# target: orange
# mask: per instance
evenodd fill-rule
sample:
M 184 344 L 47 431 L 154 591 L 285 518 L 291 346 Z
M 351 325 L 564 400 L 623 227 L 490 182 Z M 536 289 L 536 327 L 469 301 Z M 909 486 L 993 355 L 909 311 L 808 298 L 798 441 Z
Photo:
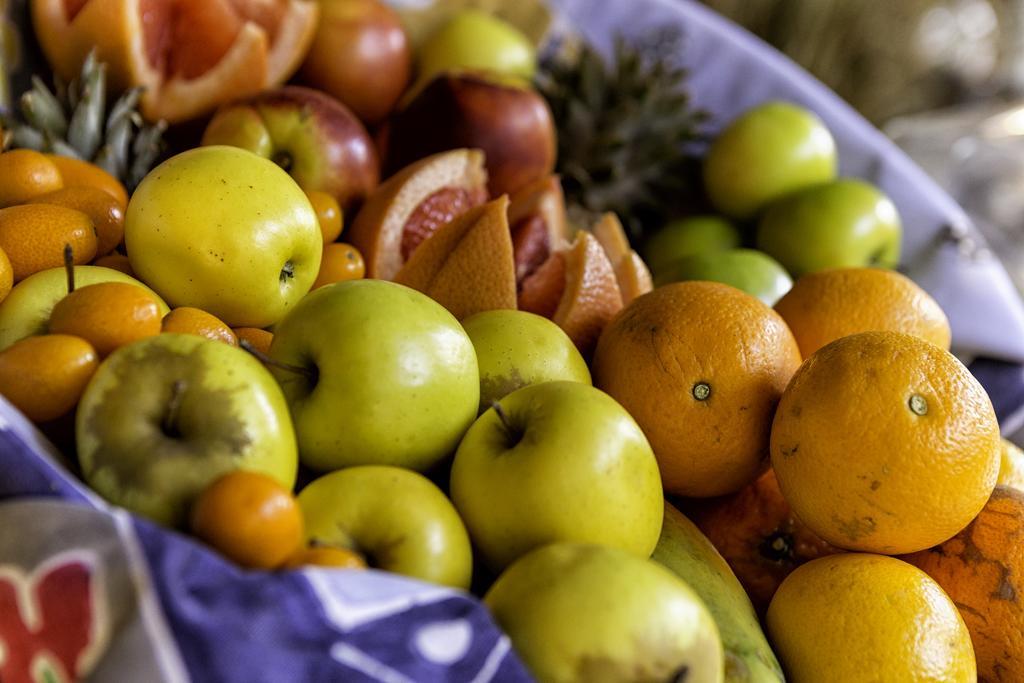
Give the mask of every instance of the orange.
M 343 243 L 331 243 L 324 246 L 319 273 L 311 289 L 316 289 L 327 284 L 363 278 L 365 270 L 365 266 L 361 255 L 353 246 Z
M 215 341 L 220 341 L 233 346 L 238 346 L 238 339 L 234 332 L 223 322 L 211 314 L 198 308 L 188 307 L 179 307 L 170 311 L 162 320 L 162 332 L 192 334 L 202 336 Z
M 261 569 L 272 569 L 280 566 L 297 553 L 303 542 L 304 526 L 301 511 L 292 493 L 270 476 L 256 472 L 237 470 L 217 479 L 200 494 L 192 507 L 190 520 L 193 533 L 230 559 L 245 567 Z
M 793 333 L 805 358 L 832 341 L 851 334 L 870 331 L 893 331 L 914 335 L 948 350 L 951 342 L 950 326 L 944 313 L 932 297 L 907 277 L 892 270 L 873 268 L 842 268 L 811 273 L 800 278 L 786 295 L 776 303 L 775 308 L 786 321 Z
M 289 559 L 286 566 L 293 569 L 311 565 L 326 567 L 354 569 L 366 569 L 367 565 L 362 556 L 351 550 L 339 547 L 318 545 L 305 547 L 298 553 Z
M 161 333 L 161 311 L 158 301 L 148 292 L 140 287 L 128 283 L 106 282 L 86 286 L 75 290 L 56 303 L 51 313 L 49 321 L 49 332 L 72 335 L 83 338 L 91 344 L 102 359 L 119 347 L 147 337 L 154 336 Z
M 57 168 L 62 178 L 64 187 L 90 187 L 102 190 L 106 192 L 117 201 L 122 211 L 126 210 L 128 202 L 128 194 L 123 184 L 115 177 L 99 166 L 86 161 L 55 154 L 46 154 L 47 158 L 51 160 Z
M 16 149 L 0 154 L 0 207 L 6 207 L 23 203 L 36 196 L 60 189 L 64 185 L 57 167 L 40 152 L 27 149 Z
M 130 276 L 134 276 L 134 272 L 131 268 L 130 261 L 126 255 L 116 252 L 111 253 L 100 257 L 94 260 L 92 265 L 104 267 L 116 270 Z
M 110 194 L 100 189 L 84 186 L 68 187 L 32 198 L 31 203 L 42 203 L 62 206 L 80 211 L 90 218 L 96 230 L 97 236 L 96 256 L 103 256 L 114 250 L 122 241 L 124 234 L 124 209 Z
M 459 320 L 486 310 L 516 309 L 515 266 L 511 238 L 507 220 L 508 197 L 503 196 L 486 204 L 470 209 L 432 233 L 412 254 L 396 275 L 394 281 L 425 293 L 446 308 Z
M 766 616 L 767 632 L 790 683 L 843 683 L 857 681 L 975 683 L 977 673 L 970 635 L 956 607 L 939 585 L 918 568 L 894 558 L 853 552 L 820 558 L 801 566 L 786 578 L 773 599 Z
M 691 281 L 663 286 L 634 300 L 606 328 L 597 347 L 593 367 L 595 385 L 617 399 L 638 422 L 651 444 L 660 465 L 664 487 L 669 493 L 693 497 L 707 497 L 736 492 L 765 471 L 772 416 L 783 390 L 801 362 L 796 343 L 782 318 L 758 299 L 721 283 Z
M 543 264 L 524 280 L 518 298 L 518 308 L 549 318 L 561 327 L 575 344 L 585 358 L 589 358 L 603 329 L 622 308 L 622 298 L 612 264 L 596 238 L 587 232 L 580 232 L 569 248 L 553 252 Z
M 604 213 L 591 230 L 605 251 L 613 267 L 622 297 L 623 303 L 627 304 L 639 296 L 653 290 L 653 282 L 651 273 L 637 252 L 633 250 L 619 218 L 613 213 Z
M 838 339 L 811 356 L 796 373 L 779 404 L 771 435 L 771 460 L 782 491 L 796 515 L 824 540 L 842 548 L 890 554 L 915 552 L 943 542 L 965 527 L 981 510 L 996 483 L 1000 462 L 1001 435 L 992 404 L 980 384 L 953 354 L 911 335 L 893 332 L 867 332 Z
M 840 551 L 817 536 L 793 515 L 791 508 L 782 495 L 773 471 L 769 469 L 761 477 L 734 494 L 705 501 L 694 501 L 694 509 L 688 510 L 690 518 L 708 538 L 730 566 L 747 592 L 758 613 L 763 615 L 779 585 L 797 567 L 813 559 Z
M 1003 439 L 1001 446 L 1001 460 L 997 484 L 1009 486 L 1024 492 L 1024 451 L 1008 440 Z
M 265 354 L 269 353 L 270 346 L 273 338 L 273 334 L 266 330 L 258 328 L 238 327 L 240 328 L 233 328 L 233 331 L 240 342 L 243 340 L 247 341 L 258 351 Z
M 71 245 L 75 265 L 88 264 L 96 255 L 97 237 L 92 221 L 82 212 L 64 207 L 46 204 L 26 204 L 0 209 L 0 247 L 7 255 L 12 265 L 14 281 L 18 282 L 28 276 L 45 269 L 63 266 L 65 245 Z
M 392 280 L 419 245 L 442 226 L 468 210 L 485 202 L 487 197 L 483 153 L 478 150 L 457 149 L 427 157 L 400 170 L 377 187 L 369 196 L 357 214 L 348 232 L 348 238 L 365 258 L 367 277 Z
M 337 200 L 331 194 L 321 191 L 307 191 L 306 193 L 317 216 L 319 225 L 322 233 L 325 246 L 336 241 L 343 230 L 343 222 L 342 210 Z
M 908 556 L 906 560 L 923 570 L 943 588 L 958 607 L 972 638 L 980 681 L 1014 683 L 1024 680 L 1024 493 L 1012 488 L 997 486 L 988 502 L 976 518 L 963 530 L 940 546 Z
M 218 104 L 243 97 L 280 85 L 297 69 L 314 36 L 318 14 L 317 3 L 306 0 L 112 0 L 32 0 L 31 7 L 34 28 L 41 47 L 53 70 L 66 82 L 77 75 L 89 50 L 95 48 L 98 60 L 106 63 L 111 87 L 118 91 L 143 85 L 140 108 L 144 117 L 152 122 L 162 118 L 173 124 L 211 112 Z
M 0 249 L 0 302 L 1 304 L 10 292 L 13 286 L 13 268 L 5 252 Z
M 28 418 L 38 423 L 54 420 L 70 412 L 75 406 L 98 365 L 97 354 L 87 341 L 77 337 L 59 334 L 49 334 L 25 338 L 0 351 L 0 393 Z

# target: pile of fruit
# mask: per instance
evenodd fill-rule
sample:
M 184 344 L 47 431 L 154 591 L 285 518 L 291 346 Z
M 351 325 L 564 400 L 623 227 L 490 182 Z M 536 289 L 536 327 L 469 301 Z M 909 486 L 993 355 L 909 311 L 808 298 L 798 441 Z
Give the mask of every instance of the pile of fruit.
M 539 75 L 534 44 L 509 23 L 475 9 L 452 12 L 414 46 L 399 14 L 375 0 L 31 0 L 36 34 L 55 75 L 53 88 L 38 79 L 6 126 L 0 164 L 0 393 L 61 448 L 67 468 L 108 501 L 200 540 L 243 568 L 277 572 L 312 565 L 393 572 L 480 595 L 530 671 L 541 681 L 1021 681 L 1024 669 L 1024 454 L 1001 438 L 991 401 L 952 353 L 949 321 L 929 294 L 897 271 L 902 224 L 892 202 L 866 181 L 837 177 L 836 143 L 817 116 L 791 103 L 767 103 L 728 123 L 697 158 L 688 149 L 702 118 L 671 85 L 681 72 L 621 47 L 605 70 L 588 51 Z M 652 226 L 656 192 L 672 186 L 658 174 L 696 164 L 700 199 Z M 585 107 L 624 101 L 651 81 L 667 84 L 633 109 Z M 621 131 L 644 153 L 624 153 Z

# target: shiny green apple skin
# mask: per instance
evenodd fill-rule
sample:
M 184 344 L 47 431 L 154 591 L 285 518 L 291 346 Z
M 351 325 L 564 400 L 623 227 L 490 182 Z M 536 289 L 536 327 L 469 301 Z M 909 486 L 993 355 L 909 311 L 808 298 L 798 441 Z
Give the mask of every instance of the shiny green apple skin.
M 555 543 L 541 547 L 518 560 L 497 579 L 483 600 L 532 674 L 544 683 L 572 683 L 578 681 L 685 681 L 689 683 L 720 683 L 725 679 L 723 646 L 715 621 L 701 599 L 684 581 L 659 564 L 614 548 L 574 543 Z
M 76 438 L 78 459 L 86 482 L 107 500 L 168 526 L 182 526 L 193 499 L 214 479 L 238 468 L 266 473 L 290 490 L 294 486 L 297 472 L 297 445 L 287 405 L 275 380 L 259 361 L 240 349 L 195 335 L 165 333 L 119 348 L 102 363 L 83 394 L 76 414 Z M 176 383 L 180 383 L 179 405 L 173 408 Z
M 843 179 L 797 193 L 773 204 L 765 213 L 758 226 L 757 246 L 780 262 L 795 277 L 822 269 L 842 267 L 872 267 L 894 268 L 899 264 L 902 233 L 901 219 L 896 208 L 889 198 L 871 184 L 855 179 Z
M 716 210 L 732 218 L 743 220 L 751 219 L 772 201 L 801 189 L 833 180 L 837 172 L 837 153 L 834 139 L 824 123 L 811 111 L 790 103 L 773 101 L 752 108 L 730 123 L 712 143 L 704 162 L 703 175 L 708 196 Z
M 774 259 L 761 251 L 749 249 L 729 249 L 698 254 L 679 260 L 666 269 L 655 282 L 657 286 L 679 281 L 698 280 L 718 282 L 732 286 L 756 297 L 769 306 L 773 306 L 794 284 L 786 270 Z
M 472 553 L 469 538 L 463 523 L 452 504 L 438 487 L 421 474 L 403 468 L 371 465 L 353 467 L 323 475 L 305 487 L 297 498 L 303 514 L 308 542 L 345 547 L 362 555 L 371 567 L 455 588 L 468 589 L 472 572 Z
M 508 421 L 508 429 L 493 407 L 481 414 L 460 443 L 451 469 L 450 494 L 483 560 L 490 568 L 498 571 L 537 546 L 556 541 L 577 541 L 615 546 L 642 557 L 648 557 L 658 541 L 663 517 L 663 494 L 659 470 L 650 445 L 632 417 L 606 393 L 583 383 L 559 381 L 527 386 L 512 393 L 498 402 Z
M 712 251 L 738 248 L 741 244 L 741 236 L 739 230 L 727 220 L 719 216 L 709 215 L 701 215 L 674 220 L 655 233 L 646 241 L 643 251 L 645 261 L 656 280 L 674 261 L 697 254 Z
M 64 268 L 52 268 L 35 273 L 18 283 L 0 304 L 0 350 L 4 349 L 23 338 L 47 332 L 49 318 L 54 305 L 67 294 L 67 276 Z M 152 295 L 157 300 L 162 316 L 170 311 L 163 300 L 146 285 L 132 277 L 114 269 L 88 265 L 76 265 L 74 271 L 76 288 L 104 282 L 119 282 L 137 285 Z
M 305 376 L 279 369 L 273 370 L 288 400 L 297 431 L 301 461 L 318 472 L 368 464 L 397 465 L 423 472 L 450 455 L 476 416 L 479 399 L 479 376 L 476 356 L 471 342 L 455 318 L 439 304 L 415 290 L 383 280 L 358 280 L 327 285 L 308 294 L 276 327 L 269 355 L 278 362 L 317 369 L 317 380 L 312 384 Z
M 174 307 L 191 306 L 206 310 L 230 326 L 265 327 L 273 325 L 308 292 L 318 274 L 323 243 L 316 215 L 306 195 L 289 175 L 274 163 L 245 150 L 225 145 L 195 148 L 172 157 L 151 171 L 133 193 L 126 213 L 125 242 L 133 271 Z
M 558 380 L 575 381 L 590 385 L 591 377 L 587 364 L 572 341 L 559 326 L 548 319 L 525 311 L 509 310 L 492 310 L 475 314 L 461 322 L 474 346 L 478 361 L 481 388 L 479 412 L 483 412 L 495 401 L 524 386 Z
M 500 75 L 517 77 L 530 81 L 536 72 L 537 62 L 534 46 L 526 36 L 513 26 L 488 12 L 474 9 L 466 9 L 458 12 L 435 32 L 427 38 L 418 51 L 417 64 L 421 82 L 426 82 L 442 72 L 460 69 L 489 71 Z

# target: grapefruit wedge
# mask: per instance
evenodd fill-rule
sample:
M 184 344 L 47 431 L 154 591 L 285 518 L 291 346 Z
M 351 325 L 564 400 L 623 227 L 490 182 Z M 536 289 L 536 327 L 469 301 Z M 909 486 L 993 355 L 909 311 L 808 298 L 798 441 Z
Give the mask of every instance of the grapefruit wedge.
M 609 212 L 602 215 L 595 225 L 591 227 L 591 231 L 603 248 L 613 267 L 624 305 L 653 289 L 653 282 L 651 274 L 645 263 L 636 251 L 632 249 L 620 220 L 615 213 Z
M 150 121 L 161 119 L 174 123 L 204 115 L 225 102 L 254 94 L 281 84 L 298 68 L 315 35 L 319 8 L 315 0 L 31 0 L 32 22 L 41 47 L 53 70 L 66 82 L 77 75 L 88 52 L 95 48 L 99 60 L 106 63 L 109 82 L 115 91 L 144 86 L 139 110 Z
M 588 231 L 580 231 L 569 248 L 554 252 L 536 271 L 525 279 L 518 297 L 518 309 L 547 317 L 560 326 L 575 344 L 585 358 L 590 357 L 605 326 L 623 306 L 623 301 L 613 266 L 597 238 Z
M 486 204 L 469 210 L 437 230 L 415 251 L 396 276 L 395 281 L 423 292 L 445 307 L 459 320 L 482 311 L 516 308 L 516 284 L 512 242 L 507 219 L 508 197 L 503 196 Z
M 531 274 L 556 250 L 564 248 L 570 240 L 570 235 L 563 193 L 559 177 L 553 175 L 533 182 L 515 193 L 510 199 L 508 214 L 515 254 L 517 283 L 521 283 L 527 276 Z
M 469 210 L 482 204 L 487 200 L 486 177 L 483 153 L 478 150 L 458 149 L 427 157 L 404 168 L 378 187 L 367 199 L 347 233 L 348 239 L 364 256 L 367 277 L 392 280 L 405 263 L 426 240 L 443 225 Z

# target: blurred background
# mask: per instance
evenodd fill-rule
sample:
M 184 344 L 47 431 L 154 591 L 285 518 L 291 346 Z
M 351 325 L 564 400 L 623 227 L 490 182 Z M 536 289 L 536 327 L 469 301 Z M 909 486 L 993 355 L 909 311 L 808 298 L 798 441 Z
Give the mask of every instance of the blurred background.
M 961 203 L 982 230 L 991 248 L 1002 258 L 1018 287 L 1024 292 L 1024 0 L 902 0 L 866 3 L 861 0 L 702 0 L 706 4 L 777 47 L 828 85 L 892 138 Z

